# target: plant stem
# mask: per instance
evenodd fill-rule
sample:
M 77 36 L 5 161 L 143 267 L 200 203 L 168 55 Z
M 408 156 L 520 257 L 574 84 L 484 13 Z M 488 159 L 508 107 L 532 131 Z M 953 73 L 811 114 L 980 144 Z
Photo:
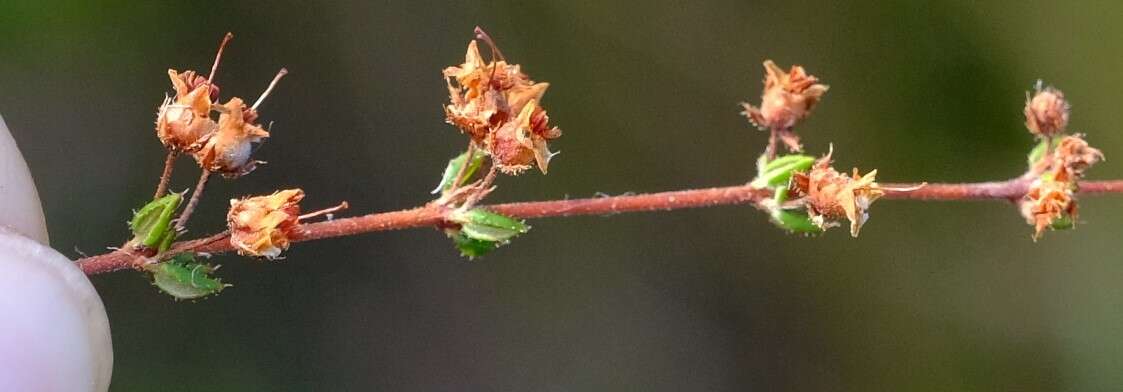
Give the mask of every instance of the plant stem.
M 203 169 L 190 199 L 184 210 L 176 220 L 175 231 L 178 232 L 183 232 L 192 214 L 200 201 L 210 175 L 210 170 Z
M 492 161 L 487 174 L 481 181 L 479 185 L 475 185 L 476 189 L 473 193 L 469 195 L 463 206 L 464 209 L 470 208 L 487 196 L 492 190 L 491 188 L 498 174 L 498 168 L 493 160 Z
M 175 161 L 179 154 L 175 151 L 169 151 L 166 157 L 162 174 L 153 199 L 158 199 L 166 194 L 174 167 Z
M 588 215 L 609 215 L 628 212 L 659 211 L 727 205 L 750 204 L 759 207 L 760 202 L 772 197 L 772 190 L 753 188 L 747 185 L 595 198 L 512 203 L 484 206 L 492 211 L 518 218 L 537 218 Z M 379 213 L 301 225 L 290 237 L 291 242 L 299 242 L 385 231 L 422 227 L 433 227 L 444 222 L 451 209 L 432 204 L 409 210 Z M 884 198 L 891 199 L 954 201 L 952 200 L 1016 200 L 1024 196 L 1029 182 L 1024 177 L 1001 182 L 949 184 L 929 184 L 917 190 L 906 192 L 888 190 Z M 142 266 L 150 261 L 119 250 L 110 253 L 78 259 L 77 263 L 86 274 L 91 275 Z M 175 243 L 165 256 L 185 252 L 220 253 L 233 250 L 226 232 L 205 238 Z M 1089 195 L 1123 193 L 1123 180 L 1080 182 L 1080 193 Z M 883 184 L 887 187 L 908 187 L 915 184 Z

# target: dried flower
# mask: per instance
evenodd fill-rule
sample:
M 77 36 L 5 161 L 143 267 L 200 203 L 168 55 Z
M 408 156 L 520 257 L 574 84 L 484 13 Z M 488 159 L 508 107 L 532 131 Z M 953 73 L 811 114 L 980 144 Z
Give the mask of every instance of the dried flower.
M 180 73 L 173 69 L 167 71 L 176 94 L 174 98 L 166 97 L 158 110 L 156 125 L 157 136 L 165 147 L 173 151 L 192 152 L 201 147 L 200 140 L 218 127 L 209 117 L 213 102 L 218 99 L 219 89 L 213 82 L 224 48 L 234 35 L 227 33 L 220 44 L 209 76 L 205 78 L 191 70 Z
M 300 215 L 299 203 L 305 195 L 301 189 L 290 189 L 276 192 L 271 195 L 252 197 L 240 200 L 233 199 L 230 201 L 231 207 L 227 217 L 231 243 L 240 254 L 248 256 L 264 257 L 271 259 L 278 257 L 282 251 L 288 248 L 290 234 L 297 228 Z
M 217 96 L 217 88 L 208 83 L 206 78 L 198 75 L 193 71 L 186 71 L 181 74 L 170 68 L 168 74 L 176 92 L 176 96 L 166 98 L 158 111 L 156 124 L 157 136 L 166 147 L 175 151 L 184 151 L 188 152 L 196 150 L 200 147 L 199 140 L 203 137 L 216 129 L 217 124 L 208 117 L 212 103 L 212 96 Z
M 538 106 L 532 99 L 523 109 L 514 121 L 507 122 L 495 132 L 490 134 L 485 145 L 492 155 L 495 163 L 500 170 L 509 174 L 517 174 L 530 167 L 530 163 L 535 163 L 543 174 L 547 173 L 549 160 L 555 155 L 548 150 L 547 141 L 559 137 L 561 133 L 560 129 L 548 127 L 548 117 L 545 111 Z
M 1035 92 L 1032 97 L 1027 93 L 1026 105 L 1024 111 L 1027 129 L 1035 136 L 1048 137 L 1066 132 L 1065 131 L 1069 120 L 1070 104 L 1065 100 L 1062 92 L 1052 87 L 1044 87 L 1039 79 L 1035 87 Z
M 1038 239 L 1046 228 L 1051 227 L 1061 219 L 1067 216 L 1073 224 L 1077 215 L 1077 204 L 1073 196 L 1073 188 L 1071 183 L 1047 179 L 1039 179 L 1032 183 L 1025 197 L 1021 202 L 1020 209 L 1027 222 L 1035 227 L 1034 240 Z
M 798 137 L 790 131 L 797 123 L 807 117 L 830 86 L 818 83 L 818 78 L 807 74 L 801 66 L 796 65 L 786 72 L 769 59 L 763 63 L 766 73 L 760 108 L 743 102 L 744 112 L 751 122 L 759 128 L 772 130 L 778 132 L 784 143 L 793 151 L 801 150 Z
M 443 72 L 449 91 L 451 104 L 445 106 L 446 118 L 447 122 L 459 128 L 477 142 L 482 142 L 489 130 L 500 119 L 492 119 L 499 113 L 502 98 L 500 93 L 489 89 L 491 71 L 484 61 L 479 51 L 477 43 L 474 39 L 469 43 L 464 63 L 458 66 L 447 67 Z
M 552 155 L 546 145 L 547 141 L 561 137 L 560 129 L 548 126 L 548 117 L 539 104 L 550 84 L 534 82 L 522 71 L 520 65 L 508 63 L 485 33 L 477 29 L 477 35 L 491 46 L 493 56 L 498 58 L 488 62 L 482 58 L 476 39 L 469 43 L 463 64 L 446 68 L 443 72 L 450 94 L 450 104 L 445 106 L 446 121 L 470 136 L 473 142 L 482 147 L 495 161 L 498 168 L 509 174 L 517 174 L 530 167 L 532 161 L 546 174 L 549 159 Z
M 242 99 L 236 97 L 232 98 L 225 104 L 213 108 L 221 113 L 218 122 L 217 131 L 207 136 L 201 141 L 202 147 L 193 154 L 198 163 L 206 170 L 221 174 L 228 178 L 234 178 L 247 174 L 255 169 L 259 161 L 251 160 L 254 145 L 271 135 L 256 122 L 259 116 L 257 109 L 281 79 L 289 72 L 283 67 L 277 74 L 253 106 L 247 108 Z
M 1061 139 L 1053 151 L 1054 178 L 1059 181 L 1068 181 L 1073 177 L 1076 179 L 1082 178 L 1085 171 L 1094 164 L 1104 159 L 1104 155 L 1100 150 L 1090 147 L 1088 143 L 1084 140 L 1082 135 L 1078 135 L 1067 136 Z
M 236 97 L 231 99 L 225 104 L 221 105 L 222 109 L 218 124 L 218 130 L 205 138 L 203 147 L 193 154 L 196 160 L 206 170 L 222 174 L 227 177 L 237 177 L 248 173 L 255 169 L 257 162 L 251 159 L 253 144 L 259 142 L 270 135 L 256 123 L 257 111 L 246 107 L 242 99 Z
M 845 217 L 851 224 L 851 235 L 857 237 L 861 227 L 868 219 L 868 210 L 871 204 L 884 194 L 884 190 L 875 182 L 876 169 L 863 176 L 855 168 L 852 176 L 843 175 L 830 166 L 831 153 L 822 158 L 806 173 L 794 173 L 789 190 L 795 197 L 802 197 L 813 222 L 823 229 L 837 225 L 837 220 Z

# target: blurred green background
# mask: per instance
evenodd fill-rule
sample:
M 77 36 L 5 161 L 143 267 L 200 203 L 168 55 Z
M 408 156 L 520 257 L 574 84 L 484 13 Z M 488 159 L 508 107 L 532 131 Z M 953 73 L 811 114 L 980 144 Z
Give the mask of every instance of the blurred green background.
M 1123 93 L 1123 2 L 909 1 L 841 2 L 825 1 L 468 2 L 6 2 L 0 6 L 0 109 L 36 176 L 55 247 L 66 254 L 97 253 L 128 238 L 123 221 L 152 193 L 164 154 L 152 131 L 155 109 L 170 88 L 165 69 L 207 69 L 222 33 L 236 33 L 218 78 L 223 94 L 255 97 L 281 65 L 293 71 L 261 109 L 274 134 L 256 155 L 270 163 L 237 182 L 214 181 L 191 228 L 198 235 L 221 230 L 228 198 L 288 187 L 304 187 L 306 209 L 350 200 L 354 213 L 400 209 L 424 203 L 447 159 L 462 149 L 465 138 L 444 123 L 440 106 L 447 98 L 440 69 L 460 61 L 474 25 L 487 27 L 506 54 L 536 79 L 553 83 L 544 103 L 564 133 L 549 177 L 533 174 L 503 179 L 493 201 L 579 197 L 744 183 L 766 138 L 738 115 L 738 101 L 758 101 L 763 59 L 802 64 L 832 87 L 816 113 L 800 130 L 811 153 L 823 153 L 833 141 L 838 167 L 878 168 L 881 181 L 980 181 L 1018 176 L 1032 141 L 1021 125 L 1024 94 L 1038 77 L 1062 89 L 1074 105 L 1071 125 L 1110 158 L 1090 172 L 1093 179 L 1123 175 L 1120 104 Z M 176 303 L 131 271 L 93 277 L 111 319 L 116 358 L 113 391 L 489 390 L 1113 390 L 1123 383 L 1122 199 L 1099 198 L 1083 201 L 1083 222 L 1076 231 L 1050 233 L 1036 244 L 1015 208 L 1001 203 L 878 202 L 859 240 L 837 229 L 815 240 L 786 235 L 749 207 L 533 221 L 533 232 L 480 261 L 466 262 L 436 230 L 410 230 L 296 245 L 284 261 L 268 263 L 221 255 L 221 276 L 236 285 L 213 299 Z M 174 189 L 188 189 L 198 172 L 184 159 L 175 176 Z

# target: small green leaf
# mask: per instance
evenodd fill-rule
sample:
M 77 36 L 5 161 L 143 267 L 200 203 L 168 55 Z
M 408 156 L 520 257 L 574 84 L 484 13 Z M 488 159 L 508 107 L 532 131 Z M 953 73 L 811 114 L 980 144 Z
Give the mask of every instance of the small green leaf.
M 494 213 L 482 208 L 475 208 L 467 211 L 458 211 L 450 216 L 451 220 L 461 224 L 461 231 L 470 238 L 483 241 L 500 242 L 506 241 L 529 230 L 529 226 L 517 219 Z
M 1030 167 L 1031 168 L 1039 161 L 1043 158 L 1048 144 L 1051 143 L 1054 148 L 1059 145 L 1061 138 L 1059 137 L 1052 138 L 1040 141 L 1030 152 L 1027 156 L 1027 160 Z
M 181 253 L 164 262 L 149 265 L 144 268 L 153 275 L 153 284 L 166 293 L 178 299 L 194 299 L 217 293 L 229 286 L 218 279 L 211 276 L 217 267 L 196 261 L 195 254 L 191 253 Z
M 174 229 L 169 229 L 164 237 L 160 242 L 157 247 L 158 254 L 168 250 L 174 242 L 176 238 L 177 234 Z
M 810 156 L 795 154 L 783 156 L 768 162 L 763 165 L 758 166 L 758 175 L 749 185 L 755 188 L 764 188 L 775 187 L 787 184 L 794 172 L 808 170 L 815 163 L 815 158 Z
M 1075 226 L 1075 222 L 1070 215 L 1064 215 L 1059 218 L 1055 219 L 1050 226 L 1052 230 L 1064 230 L 1073 229 Z
M 148 203 L 135 213 L 133 218 L 130 222 L 130 228 L 134 235 L 134 242 L 149 248 L 158 249 L 166 247 L 174 237 L 174 231 L 170 223 L 177 208 L 182 201 L 182 195 L 173 193 Z
M 435 193 L 446 191 L 451 188 L 462 167 L 468 159 L 468 153 L 464 152 L 455 158 L 450 160 L 443 173 L 440 184 L 430 193 L 437 194 Z M 482 164 L 486 155 L 483 151 L 476 149 L 473 157 L 469 165 L 465 170 L 462 182 L 467 184 Z
M 787 201 L 789 196 L 788 189 L 787 187 L 779 187 L 775 188 L 773 200 L 778 207 Z
M 455 245 L 462 255 L 471 259 L 482 256 L 501 246 L 500 242 L 480 240 L 471 238 L 461 231 L 457 231 L 450 235 Z
M 771 211 L 772 222 L 781 228 L 790 232 L 808 234 L 818 234 L 823 232 L 822 228 L 815 224 L 810 218 L 806 212 L 795 210 L 788 210 L 777 208 Z

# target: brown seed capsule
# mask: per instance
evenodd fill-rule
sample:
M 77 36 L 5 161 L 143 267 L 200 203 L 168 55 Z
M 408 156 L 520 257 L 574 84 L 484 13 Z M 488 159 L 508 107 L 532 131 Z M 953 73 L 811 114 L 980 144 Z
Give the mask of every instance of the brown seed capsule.
M 1042 82 L 1038 81 L 1034 94 L 1031 98 L 1028 93 L 1024 112 L 1026 119 L 1026 127 L 1033 135 L 1048 137 L 1065 132 L 1069 120 L 1070 106 L 1061 91 L 1051 87 L 1042 87 Z
M 240 200 L 234 199 L 230 201 L 231 207 L 227 217 L 231 243 L 240 254 L 247 256 L 264 257 L 272 260 L 289 247 L 289 236 L 298 226 L 300 211 L 299 203 L 305 195 L 301 189 L 290 189 L 276 192 L 271 195 L 252 197 Z
M 259 126 L 253 123 L 257 117 L 256 111 L 246 107 L 242 99 L 236 97 L 219 107 L 222 113 L 219 118 L 217 131 L 205 138 L 203 147 L 193 154 L 200 166 L 209 171 L 222 174 L 226 177 L 233 178 L 246 174 L 254 170 L 257 162 L 251 159 L 253 144 L 260 142 L 265 138 L 269 137 L 269 133 Z
M 788 131 L 809 115 L 821 98 L 830 87 L 819 83 L 817 78 L 809 74 L 800 66 L 796 65 L 786 72 L 769 59 L 763 63 L 766 73 L 760 108 L 743 102 L 744 113 L 754 125 L 760 128 L 778 131 Z M 789 148 L 796 151 L 800 150 L 798 139 L 793 133 L 783 140 Z
M 802 197 L 812 221 L 824 229 L 838 225 L 837 220 L 844 218 L 849 219 L 851 235 L 857 237 L 861 227 L 869 218 L 868 211 L 872 203 L 885 194 L 883 189 L 875 182 L 876 169 L 864 175 L 859 175 L 858 170 L 854 169 L 852 176 L 843 175 L 830 166 L 830 154 L 817 162 L 808 173 L 794 173 L 790 191 L 797 197 Z

